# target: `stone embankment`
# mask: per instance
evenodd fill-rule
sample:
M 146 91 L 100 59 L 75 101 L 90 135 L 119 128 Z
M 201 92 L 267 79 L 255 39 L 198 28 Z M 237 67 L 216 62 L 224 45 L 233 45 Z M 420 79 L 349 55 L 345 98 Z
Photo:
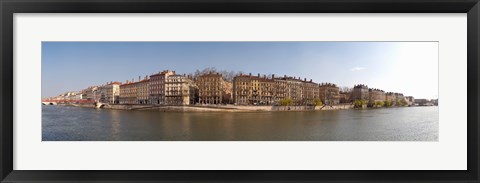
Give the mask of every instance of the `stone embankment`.
M 329 106 L 253 106 L 231 105 L 191 105 L 187 106 L 159 105 L 133 105 L 115 104 L 112 104 L 101 107 L 105 109 L 130 110 L 155 111 L 172 112 L 241 112 L 264 111 L 306 111 L 329 110 L 352 109 L 354 105 L 345 104 Z M 69 105 L 80 107 L 95 108 L 95 104 L 66 104 Z

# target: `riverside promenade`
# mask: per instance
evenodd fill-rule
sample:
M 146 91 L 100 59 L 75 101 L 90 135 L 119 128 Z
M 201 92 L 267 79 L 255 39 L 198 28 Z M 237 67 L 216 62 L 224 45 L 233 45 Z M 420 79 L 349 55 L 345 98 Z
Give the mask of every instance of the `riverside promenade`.
M 101 108 L 105 109 L 128 110 L 150 111 L 175 112 L 241 112 L 264 111 L 306 111 L 329 110 L 353 109 L 353 105 L 347 104 L 343 104 L 328 106 L 330 105 L 320 106 L 254 106 L 232 105 L 199 105 L 201 104 L 193 105 L 182 106 L 168 105 L 148 105 L 132 104 L 128 105 L 122 104 L 104 104 Z M 66 105 L 81 107 L 95 108 L 95 104 L 69 104 L 65 104 Z

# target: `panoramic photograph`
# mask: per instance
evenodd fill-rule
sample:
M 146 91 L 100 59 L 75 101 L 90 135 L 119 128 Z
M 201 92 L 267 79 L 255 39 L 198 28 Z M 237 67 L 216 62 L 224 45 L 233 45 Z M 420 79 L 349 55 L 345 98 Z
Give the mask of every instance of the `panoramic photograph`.
M 42 141 L 439 141 L 438 52 L 438 42 L 266 42 L 42 42 L 42 100 Z

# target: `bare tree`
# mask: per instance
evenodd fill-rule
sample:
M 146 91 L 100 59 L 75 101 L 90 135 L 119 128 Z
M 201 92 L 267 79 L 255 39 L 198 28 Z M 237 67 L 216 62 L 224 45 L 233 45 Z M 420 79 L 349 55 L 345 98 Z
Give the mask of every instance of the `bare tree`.
M 346 92 L 347 93 L 352 92 L 353 88 L 345 86 L 341 87 L 340 88 L 340 92 Z

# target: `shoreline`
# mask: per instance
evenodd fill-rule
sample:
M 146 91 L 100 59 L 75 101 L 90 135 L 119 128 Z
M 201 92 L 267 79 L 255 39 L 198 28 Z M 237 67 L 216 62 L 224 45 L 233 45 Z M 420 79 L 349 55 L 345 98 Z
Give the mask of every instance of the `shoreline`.
M 186 106 L 174 105 L 151 105 L 129 104 L 106 104 L 100 109 L 126 110 L 148 111 L 169 112 L 263 112 L 286 111 L 314 111 L 337 110 L 343 110 L 354 109 L 353 106 L 354 105 L 344 104 L 329 106 L 267 106 L 254 106 L 220 105 L 190 105 Z M 66 103 L 57 105 L 65 105 L 79 107 L 92 108 L 96 108 L 94 104 L 78 104 Z
M 313 111 L 321 111 L 344 110 L 362 110 L 381 109 L 386 107 L 357 108 L 350 104 L 339 104 L 331 106 L 264 106 L 256 106 L 226 105 L 190 105 L 186 106 L 176 105 L 150 105 L 132 104 L 105 104 L 100 109 L 123 110 L 148 111 L 165 112 L 281 112 L 290 112 Z M 92 108 L 96 108 L 93 103 L 83 104 L 64 103 L 60 103 L 56 105 L 64 105 L 77 107 Z M 390 108 L 415 107 L 423 107 L 421 106 L 391 106 Z

